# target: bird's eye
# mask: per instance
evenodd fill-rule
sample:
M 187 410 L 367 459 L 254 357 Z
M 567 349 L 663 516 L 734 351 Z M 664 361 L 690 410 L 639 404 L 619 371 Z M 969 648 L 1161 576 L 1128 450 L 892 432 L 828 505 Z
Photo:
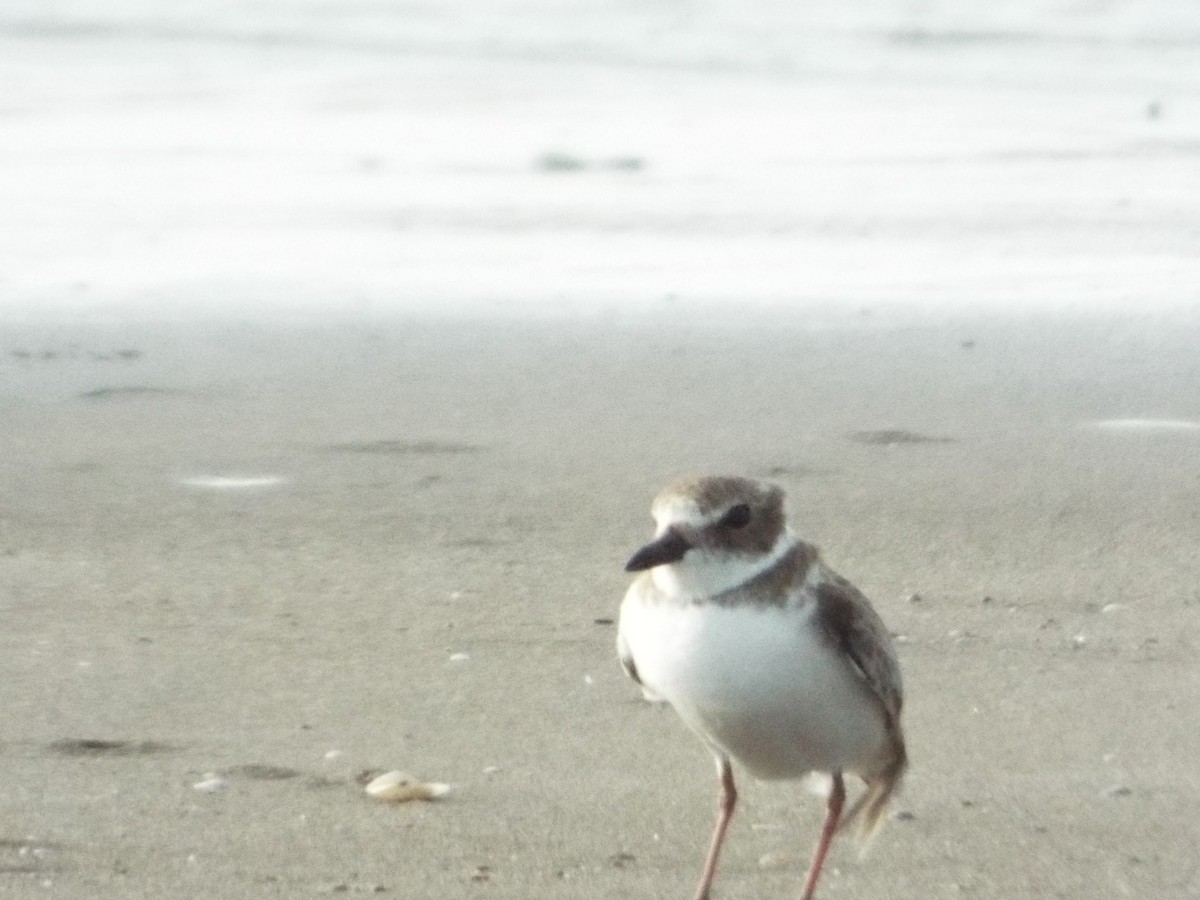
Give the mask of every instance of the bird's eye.
M 751 512 L 750 507 L 746 504 L 737 504 L 729 509 L 721 519 L 720 524 L 726 527 L 734 529 L 739 529 L 744 527 L 749 524 L 751 517 Z

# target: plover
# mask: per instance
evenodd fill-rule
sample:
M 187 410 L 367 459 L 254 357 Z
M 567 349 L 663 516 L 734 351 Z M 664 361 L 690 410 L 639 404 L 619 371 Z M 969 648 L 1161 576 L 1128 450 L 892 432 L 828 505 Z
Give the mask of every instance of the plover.
M 876 831 L 907 766 L 901 723 L 902 682 L 892 643 L 883 622 L 864 595 L 824 563 L 815 547 L 797 538 L 787 526 L 781 488 L 744 478 L 707 476 L 681 480 L 665 488 L 654 501 L 655 538 L 631 556 L 625 570 L 639 573 L 622 601 L 617 650 L 624 670 L 646 693 L 668 701 L 715 755 L 719 781 L 719 810 L 695 899 L 708 900 L 718 860 L 737 799 L 731 762 L 763 780 L 803 778 L 811 773 L 827 773 L 832 780 L 824 823 L 804 885 L 803 900 L 812 898 L 835 831 L 858 820 L 864 838 Z M 846 774 L 865 781 L 865 790 L 844 815 Z

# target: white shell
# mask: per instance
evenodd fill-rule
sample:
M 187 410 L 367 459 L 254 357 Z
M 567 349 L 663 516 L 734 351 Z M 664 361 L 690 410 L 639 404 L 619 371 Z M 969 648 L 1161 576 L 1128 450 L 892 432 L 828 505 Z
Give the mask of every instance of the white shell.
M 433 800 L 444 796 L 450 792 L 450 784 L 423 782 L 406 773 L 394 770 L 380 775 L 365 786 L 365 793 L 377 799 L 393 802 L 404 802 L 414 800 Z
M 193 785 L 193 789 L 200 792 L 213 793 L 219 792 L 224 790 L 228 787 L 228 782 L 214 773 L 206 773 L 201 780 Z
M 244 477 L 236 476 L 203 476 L 183 478 L 178 482 L 184 486 L 217 490 L 241 490 L 277 486 L 282 484 L 287 480 L 280 476 L 273 475 Z

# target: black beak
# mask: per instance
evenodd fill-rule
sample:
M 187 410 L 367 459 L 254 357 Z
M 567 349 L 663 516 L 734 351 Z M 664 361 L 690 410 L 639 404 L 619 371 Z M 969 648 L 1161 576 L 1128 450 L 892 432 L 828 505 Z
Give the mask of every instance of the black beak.
M 662 536 L 638 550 L 625 565 L 626 572 L 636 572 L 650 569 L 657 566 L 678 561 L 682 558 L 692 545 L 674 529 L 668 529 Z

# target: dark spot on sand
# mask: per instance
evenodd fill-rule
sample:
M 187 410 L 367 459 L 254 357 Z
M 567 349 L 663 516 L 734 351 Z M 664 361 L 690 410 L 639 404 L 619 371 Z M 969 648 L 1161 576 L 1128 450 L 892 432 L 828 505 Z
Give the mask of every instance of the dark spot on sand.
M 27 875 L 47 871 L 46 868 L 39 865 L 33 862 L 24 862 L 8 863 L 0 862 L 0 874 L 20 874 Z
M 646 164 L 643 158 L 635 156 L 624 156 L 611 159 L 606 163 L 607 167 L 615 171 L 634 172 L 640 171 L 644 168 Z
M 121 359 L 129 361 L 134 361 L 142 357 L 142 351 L 134 348 L 128 348 L 116 351 L 116 356 Z
M 614 624 L 614 619 L 610 617 L 598 617 L 593 620 L 595 625 L 600 625 L 609 626 Z
M 318 887 L 318 892 L 323 893 L 340 894 L 353 892 L 358 893 L 367 893 L 376 894 L 389 892 L 389 888 L 383 884 L 365 883 L 360 883 L 356 881 L 344 881 L 328 884 Z
M 864 444 L 889 446 L 903 444 L 922 444 L 953 443 L 956 439 L 946 437 L 926 435 L 901 429 L 884 429 L 852 432 L 846 436 L 849 440 Z
M 116 399 L 127 398 L 176 395 L 183 392 L 176 389 L 147 386 L 121 386 L 98 388 L 78 394 L 79 399 L 91 401 L 104 401 Z
M 589 167 L 586 161 L 576 156 L 560 151 L 552 151 L 544 154 L 537 160 L 536 166 L 539 170 L 547 172 L 579 172 Z
M 166 743 L 154 741 L 133 741 L 123 740 L 66 738 L 51 742 L 47 746 L 51 753 L 63 756 L 81 757 L 88 756 L 127 756 L 150 755 L 174 752 L 179 748 Z
M 57 842 L 41 840 L 32 837 L 18 838 L 0 837 L 0 874 L 10 874 L 25 875 L 65 871 L 66 867 L 62 860 L 63 845 Z
M 239 776 L 256 780 L 271 781 L 292 779 L 303 774 L 298 770 L 287 767 L 253 763 L 235 766 L 226 770 L 225 775 L 235 777 Z
M 13 349 L 10 353 L 14 358 L 22 360 L 29 360 L 33 355 L 30 350 L 22 349 Z
M 44 841 L 28 838 L 14 838 L 0 837 L 0 850 L 19 850 L 23 848 L 34 847 L 44 847 L 48 849 L 60 849 L 61 845 L 55 842 L 49 841 Z
M 483 447 L 471 444 L 451 442 L 388 440 L 378 440 L 363 442 L 352 442 L 329 445 L 327 449 L 333 452 L 386 455 L 446 455 L 472 453 L 483 451 Z

